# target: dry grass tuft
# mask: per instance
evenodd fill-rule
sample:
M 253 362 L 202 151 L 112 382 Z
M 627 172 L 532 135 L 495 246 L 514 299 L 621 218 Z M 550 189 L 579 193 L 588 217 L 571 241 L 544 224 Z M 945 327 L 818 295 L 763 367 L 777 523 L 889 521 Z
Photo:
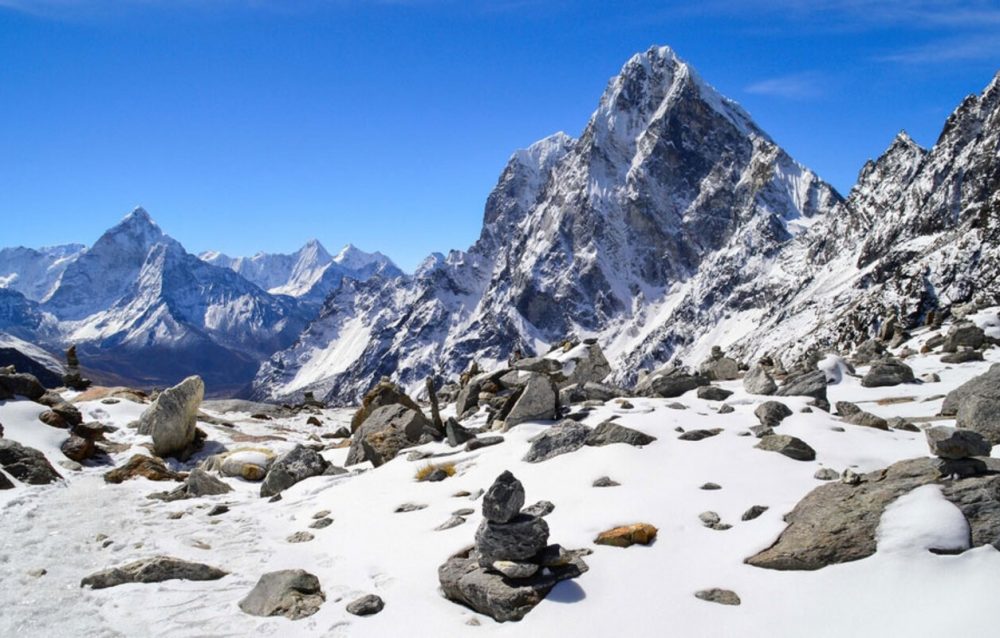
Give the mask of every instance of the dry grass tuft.
M 456 471 L 455 464 L 451 463 L 434 464 L 428 463 L 417 470 L 415 477 L 417 481 L 424 481 L 433 473 L 437 470 L 442 470 L 450 477 L 455 475 Z

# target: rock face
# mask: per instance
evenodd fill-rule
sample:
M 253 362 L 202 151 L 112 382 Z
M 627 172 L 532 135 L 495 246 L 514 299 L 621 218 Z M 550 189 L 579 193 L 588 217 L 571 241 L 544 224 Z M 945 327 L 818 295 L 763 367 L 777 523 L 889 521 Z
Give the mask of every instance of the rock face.
M 272 464 L 261 486 L 260 493 L 261 497 L 269 497 L 277 494 L 297 483 L 310 477 L 322 475 L 329 468 L 329 463 L 317 452 L 300 444 L 291 450 L 279 456 Z
M 863 559 L 876 551 L 876 532 L 886 505 L 921 485 L 941 484 L 943 495 L 963 512 L 970 525 L 972 547 L 988 544 L 1000 548 L 1000 465 L 996 459 L 978 459 L 978 464 L 965 464 L 966 476 L 955 480 L 944 478 L 953 473 L 954 468 L 936 459 L 922 458 L 898 462 L 885 469 L 861 475 L 856 485 L 842 482 L 828 483 L 813 490 L 784 518 L 788 525 L 771 547 L 747 559 L 748 564 L 760 567 L 783 570 L 816 570 L 828 565 Z
M 292 620 L 298 620 L 315 614 L 326 599 L 317 577 L 301 569 L 266 572 L 247 596 L 239 602 L 240 609 L 249 614 L 257 616 L 283 616 Z
M 763 450 L 777 452 L 792 459 L 800 461 L 811 461 L 816 459 L 816 453 L 812 448 L 802 440 L 792 436 L 784 435 L 764 435 L 755 447 Z
M 33 448 L 27 447 L 9 439 L 0 439 L 0 464 L 6 472 L 19 481 L 31 485 L 40 485 L 52 483 L 62 478 L 41 452 Z
M 97 572 L 81 580 L 81 587 L 89 586 L 93 589 L 103 589 L 129 583 L 156 583 L 175 579 L 201 581 L 217 580 L 227 575 L 227 572 L 204 564 L 186 561 L 166 556 L 160 556 L 152 558 L 136 561 L 123 566 Z
M 977 432 L 944 426 L 935 426 L 925 430 L 925 435 L 932 454 L 940 458 L 956 460 L 968 457 L 982 456 L 989 457 L 993 445 Z
M 152 436 L 155 455 L 163 457 L 181 454 L 194 442 L 196 434 L 196 421 L 199 408 L 204 397 L 205 386 L 200 377 L 193 376 L 187 378 L 179 384 L 162 392 L 148 409 L 140 416 L 139 433 Z
M 655 437 L 621 425 L 613 421 L 605 421 L 596 426 L 587 438 L 586 445 L 596 447 L 618 443 L 622 443 L 638 447 L 650 444 L 657 440 Z
M 915 379 L 913 371 L 908 365 L 896 359 L 890 358 L 873 362 L 868 373 L 862 378 L 861 385 L 865 387 L 882 387 L 893 386 L 905 383 L 913 383 Z
M 484 497 L 483 511 L 485 518 L 476 535 L 476 545 L 454 555 L 438 568 L 439 580 L 446 597 L 502 622 L 519 620 L 543 599 L 558 581 L 580 575 L 589 569 L 582 559 L 583 551 L 567 551 L 556 545 L 547 546 L 549 531 L 547 524 L 540 516 L 517 510 L 524 501 L 523 485 L 507 471 L 497 478 Z
M 992 445 L 1000 444 L 1000 364 L 994 364 L 987 372 L 972 379 L 949 393 L 943 402 L 941 412 L 945 415 L 956 415 L 956 427 L 973 431 L 983 435 Z
M 765 367 L 759 364 L 755 364 L 745 375 L 743 381 L 744 388 L 749 394 L 768 395 L 773 395 L 777 390 L 777 385 Z
M 573 452 L 583 447 L 586 443 L 591 433 L 591 428 L 571 420 L 564 420 L 556 425 L 552 426 L 534 438 L 528 451 L 523 459 L 525 462 L 536 463 L 548 460 L 562 454 Z

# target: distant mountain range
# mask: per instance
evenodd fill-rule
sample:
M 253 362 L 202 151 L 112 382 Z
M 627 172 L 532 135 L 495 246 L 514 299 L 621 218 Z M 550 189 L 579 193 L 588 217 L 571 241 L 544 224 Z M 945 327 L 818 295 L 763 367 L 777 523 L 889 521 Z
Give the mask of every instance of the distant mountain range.
M 486 205 L 481 236 L 468 250 L 430 255 L 411 276 L 402 273 L 384 255 L 347 248 L 333 258 L 315 241 L 292 254 L 231 258 L 214 252 L 193 258 L 138 209 L 88 249 L 78 246 L 0 251 L 0 330 L 49 347 L 79 341 L 85 362 L 139 382 L 167 382 L 184 371 L 200 371 L 212 383 L 262 399 L 286 400 L 311 390 L 333 402 L 350 403 L 385 374 L 414 389 L 430 374 L 454 375 L 475 361 L 490 367 L 514 353 L 535 354 L 566 338 L 597 338 L 622 383 L 633 383 L 639 371 L 677 358 L 695 364 L 716 344 L 745 359 L 769 353 L 790 363 L 811 348 L 840 348 L 866 339 L 890 316 L 909 327 L 924 321 L 928 312 L 975 300 L 1000 304 L 1000 73 L 980 95 L 969 95 L 948 119 L 935 146 L 924 150 L 902 132 L 880 158 L 866 163 L 847 198 L 789 156 L 737 104 L 719 94 L 669 48 L 657 47 L 632 57 L 611 81 L 579 139 L 560 132 L 512 155 Z

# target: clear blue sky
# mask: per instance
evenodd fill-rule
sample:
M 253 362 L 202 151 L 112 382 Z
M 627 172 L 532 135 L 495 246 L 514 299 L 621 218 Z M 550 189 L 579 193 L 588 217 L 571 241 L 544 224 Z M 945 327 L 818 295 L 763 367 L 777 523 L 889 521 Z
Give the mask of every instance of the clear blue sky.
M 630 55 L 654 44 L 669 44 L 719 90 L 738 101 L 798 160 L 847 193 L 865 159 L 878 155 L 904 127 L 921 144 L 932 145 L 946 117 L 965 95 L 981 91 L 1000 67 L 1000 2 L 908 0 L 708 0 L 702 3 L 497 0 L 0 0 L 0 245 L 90 242 L 138 203 L 146 207 L 163 228 L 194 252 L 212 248 L 232 254 L 291 250 L 315 236 L 333 250 L 346 242 L 383 251 L 408 270 L 429 252 L 468 247 L 478 234 L 484 201 L 511 152 L 557 130 L 579 135 L 606 84 Z

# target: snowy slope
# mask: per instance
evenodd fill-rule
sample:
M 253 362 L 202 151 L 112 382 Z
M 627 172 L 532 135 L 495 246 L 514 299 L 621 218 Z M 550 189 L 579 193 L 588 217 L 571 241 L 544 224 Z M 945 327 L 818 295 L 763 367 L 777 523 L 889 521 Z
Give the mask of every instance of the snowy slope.
M 592 426 L 610 417 L 659 438 L 643 449 L 622 445 L 582 449 L 536 465 L 521 461 L 531 437 L 547 429 L 549 422 L 526 423 L 505 434 L 505 443 L 469 453 L 430 443 L 420 450 L 451 453 L 458 474 L 440 483 L 416 483 L 413 473 L 425 463 L 398 458 L 381 467 L 337 477 L 314 477 L 291 487 L 276 504 L 257 496 L 258 485 L 228 478 L 233 494 L 170 503 L 148 500 L 145 495 L 171 486 L 139 479 L 112 486 L 101 481 L 102 466 L 65 470 L 65 484 L 0 491 L 0 576 L 11 586 L 0 588 L 0 635 L 47 636 L 69 632 L 82 638 L 112 635 L 174 636 L 235 635 L 354 636 L 627 636 L 772 637 L 991 635 L 996 622 L 991 615 L 1000 554 L 990 545 L 955 555 L 935 555 L 926 548 L 968 541 L 964 520 L 934 487 L 916 489 L 888 506 L 880 522 L 877 553 L 868 558 L 808 572 L 758 569 L 743 560 L 771 544 L 784 528 L 783 515 L 821 482 L 812 476 L 819 468 L 865 472 L 929 453 L 922 433 L 855 427 L 819 410 L 803 414 L 804 398 L 783 399 L 796 412 L 780 425 L 781 432 L 802 438 L 818 451 L 816 461 L 800 462 L 754 448 L 756 438 L 739 435 L 758 422 L 752 411 L 764 398 L 747 395 L 738 381 L 719 384 L 733 391 L 730 415 L 689 393 L 677 399 L 687 410 L 668 408 L 675 400 L 632 399 L 628 410 L 611 401 L 593 410 L 583 422 Z M 584 576 L 561 584 L 521 622 L 500 624 L 444 599 L 438 591 L 437 568 L 448 556 L 473 542 L 482 502 L 452 494 L 486 488 L 502 470 L 511 470 L 525 485 L 528 504 L 545 498 L 556 505 L 547 519 L 554 542 L 593 549 Z M 910 357 L 916 374 L 938 373 L 941 382 L 870 390 L 848 375 L 828 389 L 831 401 L 849 400 L 882 417 L 901 416 L 924 425 L 950 422 L 934 416 L 941 408 L 941 395 L 1000 360 L 1000 350 L 992 348 L 984 361 L 948 367 L 934 355 Z M 299 567 L 317 575 L 327 598 L 317 614 L 299 621 L 245 615 L 237 605 L 264 572 Z M 306 414 L 269 421 L 255 420 L 247 413 L 224 413 L 236 427 L 199 423 L 212 441 L 233 449 L 264 446 L 280 452 L 348 423 L 350 411 L 326 410 L 319 428 L 305 423 Z M 128 585 L 106 590 L 79 589 L 79 580 L 93 571 L 163 553 L 220 567 L 231 573 L 220 581 Z M 41 449 L 56 464 L 63 432 L 36 422 L 44 407 L 20 400 L 0 405 L 6 436 Z M 112 406 L 96 401 L 80 404 L 86 419 L 119 426 L 108 438 L 126 446 L 113 460 L 120 464 L 149 440 L 124 426 L 146 407 L 123 400 Z M 660 528 L 654 545 L 624 549 L 593 545 L 595 534 L 616 525 L 642 521 Z M 345 613 L 346 603 L 367 592 L 384 598 L 384 611 L 362 619 Z M 731 608 L 698 600 L 693 593 L 712 586 L 735 590 L 743 604 Z M 675 428 L 722 428 L 720 435 L 697 442 L 678 440 Z M 704 527 L 697 516 L 711 509 L 734 527 L 721 532 Z M 433 531 L 461 507 L 475 510 L 466 523 L 445 531 Z M 769 507 L 758 519 L 741 522 L 741 514 L 754 504 Z M 323 509 L 335 520 L 325 529 L 308 529 Z M 316 534 L 314 541 L 292 544 L 285 539 L 304 529 Z M 595 489 L 590 482 L 605 474 L 622 485 Z M 415 513 L 393 513 L 405 501 L 428 505 Z M 322 456 L 343 464 L 347 449 L 327 449 Z M 218 503 L 230 506 L 227 514 L 208 518 L 207 510 Z M 720 484 L 720 490 L 699 489 L 706 481 Z M 28 575 L 40 567 L 48 571 L 42 578 Z M 917 330 L 917 345 L 930 334 Z

